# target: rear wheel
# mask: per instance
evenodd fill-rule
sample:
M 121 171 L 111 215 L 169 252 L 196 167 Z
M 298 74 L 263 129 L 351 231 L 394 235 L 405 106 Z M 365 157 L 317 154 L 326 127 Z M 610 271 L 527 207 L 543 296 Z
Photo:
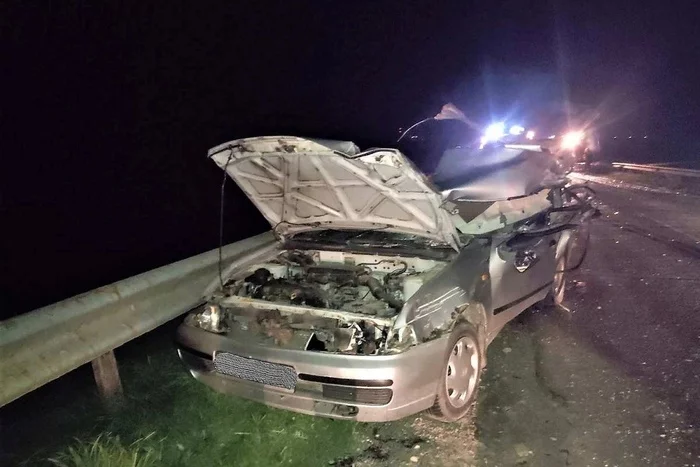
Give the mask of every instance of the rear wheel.
M 460 419 L 469 413 L 475 401 L 481 374 L 482 362 L 481 350 L 479 344 L 478 335 L 474 327 L 466 323 L 462 323 L 457 325 L 452 333 L 448 346 L 448 351 L 442 363 L 443 368 L 434 405 L 428 412 L 432 417 L 441 421 L 452 422 Z

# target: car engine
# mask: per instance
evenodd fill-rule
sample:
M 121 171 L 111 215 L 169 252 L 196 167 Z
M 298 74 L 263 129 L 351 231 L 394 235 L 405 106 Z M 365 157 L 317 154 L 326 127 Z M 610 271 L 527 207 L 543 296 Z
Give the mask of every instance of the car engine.
M 407 294 L 411 294 L 419 274 L 416 270 L 410 271 L 408 263 L 400 259 L 380 259 L 373 262 L 352 264 L 352 262 L 325 262 L 315 260 L 313 256 L 302 252 L 292 251 L 281 255 L 276 262 L 262 265 L 236 285 L 236 295 L 278 303 L 345 311 L 380 317 L 388 317 L 397 314 L 403 306 Z M 410 277 L 408 290 L 405 282 Z
M 423 284 L 440 271 L 446 263 L 431 259 L 338 252 L 290 250 L 282 252 L 265 262 L 252 265 L 227 281 L 221 293 L 212 304 L 214 309 L 223 314 L 217 321 L 221 324 L 214 332 L 234 333 L 242 339 L 249 339 L 256 335 L 263 336 L 275 345 L 319 351 L 367 354 L 375 354 L 386 344 L 390 320 L 399 314 L 405 303 Z

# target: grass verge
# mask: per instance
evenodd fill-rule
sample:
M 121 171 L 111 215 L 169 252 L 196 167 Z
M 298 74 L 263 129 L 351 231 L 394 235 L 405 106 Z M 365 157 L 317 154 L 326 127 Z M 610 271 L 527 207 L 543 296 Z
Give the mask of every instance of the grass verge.
M 129 445 L 125 446 L 118 436 L 108 433 L 99 435 L 92 443 L 80 442 L 75 446 L 71 446 L 53 458 L 47 460 L 58 467 L 153 467 L 159 465 L 162 458 L 162 449 L 153 446 L 147 441 L 151 436 L 137 440 Z

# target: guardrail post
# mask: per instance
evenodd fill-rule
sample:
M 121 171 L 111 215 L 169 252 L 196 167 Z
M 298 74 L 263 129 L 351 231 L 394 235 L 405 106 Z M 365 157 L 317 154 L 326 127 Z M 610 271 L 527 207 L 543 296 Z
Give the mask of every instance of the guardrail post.
M 123 390 L 118 370 L 116 359 L 113 350 L 112 350 L 91 361 L 96 383 L 100 394 L 105 401 L 114 401 L 120 399 L 123 395 Z

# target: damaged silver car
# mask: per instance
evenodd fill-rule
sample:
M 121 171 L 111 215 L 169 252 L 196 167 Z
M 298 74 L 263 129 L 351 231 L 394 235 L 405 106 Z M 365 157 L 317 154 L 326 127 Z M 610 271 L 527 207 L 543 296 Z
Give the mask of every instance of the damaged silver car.
M 359 150 L 353 143 L 278 136 L 235 140 L 211 149 L 208 156 L 236 182 L 271 224 L 278 243 L 252 251 L 225 270 L 206 292 L 206 304 L 188 315 L 177 331 L 178 354 L 195 378 L 218 391 L 307 414 L 362 421 L 388 421 L 426 410 L 439 419 L 452 422 L 466 415 L 472 406 L 486 360 L 486 349 L 503 326 L 531 305 L 546 299 L 558 304 L 564 296 L 564 272 L 571 267 L 574 245 L 594 211 L 585 188 L 571 186 L 550 171 L 551 155 L 534 147 L 503 146 L 478 149 L 458 145 L 446 151 L 430 180 L 398 149 Z

